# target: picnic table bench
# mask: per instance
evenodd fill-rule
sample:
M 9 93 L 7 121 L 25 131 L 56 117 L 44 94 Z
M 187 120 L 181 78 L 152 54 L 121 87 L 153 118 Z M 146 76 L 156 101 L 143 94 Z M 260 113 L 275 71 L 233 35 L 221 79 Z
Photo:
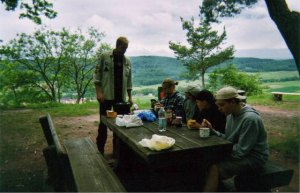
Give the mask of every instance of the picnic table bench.
M 245 192 L 269 192 L 272 190 L 271 189 L 283 186 L 289 185 L 293 175 L 293 171 L 292 169 L 288 169 L 283 166 L 280 165 L 272 162 L 273 161 L 268 161 L 265 165 L 263 169 L 259 171 L 254 171 L 250 173 L 244 174 L 239 175 L 235 177 L 234 182 L 236 190 L 236 191 Z
M 283 97 L 283 95 L 287 95 L 300 96 L 300 93 L 295 93 L 281 92 L 271 92 L 273 96 L 273 99 L 276 101 L 282 101 Z
M 81 138 L 64 140 L 64 149 L 61 145 L 50 115 L 48 113 L 47 115 L 39 119 L 45 135 L 48 145 L 43 151 L 44 156 L 48 167 L 48 174 L 54 186 L 55 191 L 87 192 L 125 192 L 125 189 L 104 158 L 99 152 L 97 148 L 90 138 L 86 137 Z

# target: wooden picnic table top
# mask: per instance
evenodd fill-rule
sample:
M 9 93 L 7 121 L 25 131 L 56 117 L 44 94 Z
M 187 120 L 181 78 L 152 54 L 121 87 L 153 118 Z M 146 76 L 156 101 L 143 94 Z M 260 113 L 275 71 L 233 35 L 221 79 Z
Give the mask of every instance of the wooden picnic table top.
M 185 126 L 179 128 L 175 126 L 171 126 L 167 127 L 167 131 L 163 132 L 158 132 L 158 126 L 157 122 L 143 122 L 143 125 L 138 127 L 133 127 L 127 128 L 118 126 L 115 122 L 115 118 L 109 118 L 101 115 L 101 121 L 111 129 L 115 135 L 121 139 L 125 143 L 135 152 L 149 164 L 155 168 L 155 165 L 162 166 L 162 162 L 167 165 L 174 161 L 174 159 L 178 161 L 178 157 L 182 160 L 189 159 L 193 156 L 193 159 L 204 160 L 217 161 L 229 155 L 232 149 L 232 143 L 222 138 L 215 136 L 210 136 L 207 138 L 200 138 L 198 130 L 193 130 L 189 129 Z M 141 146 L 138 142 L 145 138 L 150 139 L 153 134 L 163 135 L 174 138 L 175 142 L 174 146 L 169 149 L 160 151 L 154 151 L 147 148 Z

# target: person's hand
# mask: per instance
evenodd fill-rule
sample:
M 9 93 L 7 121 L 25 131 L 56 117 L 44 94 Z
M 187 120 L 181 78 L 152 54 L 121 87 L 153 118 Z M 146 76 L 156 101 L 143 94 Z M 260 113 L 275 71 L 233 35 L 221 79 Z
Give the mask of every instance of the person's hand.
M 208 120 L 204 119 L 203 118 L 202 124 L 201 122 L 202 127 L 208 127 L 208 128 L 212 129 L 212 125 Z
M 102 92 L 97 92 L 96 99 L 97 97 L 97 100 L 99 103 L 104 101 L 104 96 Z
M 128 101 L 130 105 L 131 108 L 133 104 L 133 101 L 131 97 L 128 99 Z
M 192 122 L 190 125 L 191 129 L 192 128 L 198 129 L 202 127 L 202 125 L 200 123 L 196 122 Z
M 154 108 L 155 111 L 158 111 L 162 106 L 162 104 L 160 103 L 155 103 Z

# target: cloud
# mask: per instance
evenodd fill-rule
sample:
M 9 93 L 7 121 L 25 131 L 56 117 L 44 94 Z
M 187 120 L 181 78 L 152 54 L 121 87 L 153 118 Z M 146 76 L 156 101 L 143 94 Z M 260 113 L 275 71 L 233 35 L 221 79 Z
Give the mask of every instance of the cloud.
M 186 32 L 182 30 L 180 16 L 187 20 L 194 16 L 198 20 L 199 6 L 202 1 L 196 0 L 191 0 L 187 1 L 179 0 L 100 0 L 63 0 L 53 0 L 54 8 L 58 13 L 58 17 L 52 20 L 44 19 L 44 23 L 50 28 L 54 30 L 60 30 L 64 27 L 72 30 L 80 27 L 84 30 L 89 27 L 93 27 L 106 34 L 104 41 L 114 46 L 116 38 L 121 35 L 127 36 L 130 42 L 127 55 L 160 55 L 173 56 L 173 52 L 169 48 L 169 41 L 186 43 Z M 226 26 L 227 36 L 227 45 L 234 45 L 236 49 L 244 49 L 287 48 L 276 26 L 271 20 L 269 16 L 265 5 L 263 1 L 259 1 L 253 8 L 245 9 L 241 14 L 231 18 L 225 18 L 223 21 L 216 29 L 222 30 L 224 25 Z M 0 32 L 0 38 L 6 41 L 15 37 L 17 33 L 23 32 L 28 33 L 32 33 L 39 27 L 32 22 L 26 19 L 22 20 L 18 19 L 19 12 L 6 12 L 1 6 L 0 21 L 0 25 L 3 26 Z M 300 5 L 294 3 L 295 7 Z

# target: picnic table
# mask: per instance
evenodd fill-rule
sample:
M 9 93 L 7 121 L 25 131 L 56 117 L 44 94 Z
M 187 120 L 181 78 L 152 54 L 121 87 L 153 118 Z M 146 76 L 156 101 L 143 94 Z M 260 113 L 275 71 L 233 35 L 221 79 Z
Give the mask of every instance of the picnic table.
M 166 132 L 159 132 L 157 122 L 144 122 L 142 126 L 127 128 L 116 125 L 115 118 L 111 118 L 101 115 L 101 121 L 110 128 L 113 132 L 117 142 L 114 148 L 117 153 L 117 166 L 115 170 L 126 190 L 131 191 L 180 191 L 184 192 L 191 191 L 200 191 L 205 175 L 206 170 L 209 164 L 219 161 L 230 155 L 232 148 L 232 143 L 226 140 L 216 136 L 211 136 L 207 138 L 199 138 L 199 130 L 193 130 L 189 129 L 185 126 L 182 127 L 168 126 Z M 174 138 L 176 141 L 173 147 L 167 150 L 155 151 L 141 146 L 138 142 L 145 138 L 150 139 L 153 134 L 163 135 Z

